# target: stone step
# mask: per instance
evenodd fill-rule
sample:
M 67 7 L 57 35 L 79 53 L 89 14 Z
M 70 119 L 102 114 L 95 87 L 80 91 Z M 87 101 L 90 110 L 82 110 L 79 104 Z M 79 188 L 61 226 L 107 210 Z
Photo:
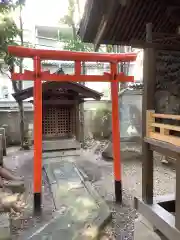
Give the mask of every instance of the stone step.
M 77 140 L 73 139 L 61 139 L 63 140 L 59 139 L 61 140 L 43 140 L 42 149 L 43 147 L 43 152 L 50 151 L 66 150 L 71 149 L 71 150 L 80 149 L 81 147 L 80 143 Z

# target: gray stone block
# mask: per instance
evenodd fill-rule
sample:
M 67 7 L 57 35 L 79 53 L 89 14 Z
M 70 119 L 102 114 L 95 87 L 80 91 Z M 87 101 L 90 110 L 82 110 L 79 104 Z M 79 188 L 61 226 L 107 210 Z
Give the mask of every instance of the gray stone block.
M 0 240 L 10 240 L 11 238 L 10 222 L 9 214 L 7 213 L 4 213 L 0 214 Z

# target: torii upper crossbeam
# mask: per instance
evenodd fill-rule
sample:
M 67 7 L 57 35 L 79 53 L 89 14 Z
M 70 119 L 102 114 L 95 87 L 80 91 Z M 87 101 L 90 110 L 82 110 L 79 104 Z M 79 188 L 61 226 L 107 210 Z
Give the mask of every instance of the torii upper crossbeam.
M 47 50 L 26 48 L 17 46 L 9 46 L 8 49 L 9 53 L 14 56 L 24 58 L 32 58 L 34 63 L 34 71 L 24 71 L 24 73 L 12 73 L 11 80 L 34 80 L 34 210 L 41 210 L 41 199 L 42 177 L 42 80 L 51 81 L 67 81 L 84 82 L 88 81 L 111 82 L 112 111 L 112 125 L 113 147 L 114 166 L 115 188 L 115 196 L 117 202 L 122 202 L 121 168 L 120 151 L 120 134 L 119 121 L 118 98 L 118 82 L 130 82 L 134 80 L 134 78 L 130 76 L 126 76 L 122 73 L 118 73 L 117 66 L 118 62 L 125 62 L 134 61 L 136 58 L 136 54 L 132 53 L 124 54 L 105 54 L 97 53 L 75 52 L 65 51 Z M 41 60 L 58 60 L 75 61 L 75 75 L 62 75 L 52 74 L 48 71 L 45 72 L 41 71 Z M 111 72 L 103 75 L 85 75 L 81 74 L 81 62 L 109 62 L 111 67 Z

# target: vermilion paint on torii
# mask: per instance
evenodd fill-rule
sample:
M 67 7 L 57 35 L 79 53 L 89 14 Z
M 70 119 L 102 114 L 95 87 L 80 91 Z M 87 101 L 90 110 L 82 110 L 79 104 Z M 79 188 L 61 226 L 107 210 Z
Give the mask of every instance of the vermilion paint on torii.
M 120 145 L 120 136 L 118 98 L 118 82 L 131 82 L 135 79 L 131 76 L 126 76 L 122 73 L 118 73 L 117 66 L 118 62 L 126 62 L 135 61 L 137 55 L 133 53 L 123 54 L 109 54 L 78 52 L 65 51 L 47 50 L 26 48 L 17 46 L 8 46 L 9 55 L 10 54 L 16 57 L 27 58 L 32 58 L 34 63 L 34 71 L 25 70 L 24 73 L 12 73 L 11 79 L 17 81 L 34 80 L 34 207 L 35 211 L 41 209 L 42 171 L 42 80 L 51 81 L 55 81 L 96 82 L 111 82 L 112 111 L 112 126 L 113 148 L 114 166 L 115 188 L 115 196 L 117 202 L 122 202 L 121 166 Z M 41 71 L 41 60 L 54 60 L 75 61 L 75 75 L 64 75 L 52 74 L 48 71 Z M 81 62 L 110 62 L 110 73 L 104 73 L 104 75 L 85 75 L 81 74 Z

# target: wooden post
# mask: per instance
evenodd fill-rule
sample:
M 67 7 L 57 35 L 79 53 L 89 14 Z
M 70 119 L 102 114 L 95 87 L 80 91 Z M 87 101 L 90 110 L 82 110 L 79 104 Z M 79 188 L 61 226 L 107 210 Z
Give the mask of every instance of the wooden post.
M 116 202 L 121 203 L 122 203 L 122 182 L 121 163 L 120 143 L 120 128 L 119 111 L 119 107 L 118 88 L 118 82 L 116 81 L 115 80 L 117 73 L 117 64 L 115 63 L 111 63 L 111 73 L 113 76 L 114 81 L 111 82 L 111 89 L 112 109 L 112 130 L 113 150 L 114 169 L 115 187 L 115 194 Z
M 79 114 L 80 116 L 79 108 L 79 104 L 78 102 L 75 106 L 75 119 L 76 117 L 75 122 L 76 136 L 76 140 L 80 142 L 80 123 Z
M 176 228 L 180 231 L 180 156 L 177 160 L 176 158 L 176 198 L 175 213 L 175 224 Z
M 3 136 L 4 135 L 0 134 L 0 166 L 3 166 Z
M 144 142 L 144 138 L 146 135 L 146 112 L 147 110 L 151 110 L 155 108 L 154 101 L 155 88 L 156 74 L 155 56 L 155 52 L 153 48 L 146 48 L 144 51 L 144 64 L 143 68 L 144 88 L 142 106 L 142 153 L 143 157 L 142 168 L 142 195 L 143 199 L 146 203 L 151 204 L 153 203 L 153 151 L 151 150 L 150 149 L 148 144 Z M 146 26 L 146 41 L 150 43 L 151 41 L 152 43 L 152 25 L 153 24 L 149 23 Z
M 0 128 L 0 134 L 4 135 L 3 136 L 3 143 L 2 141 L 3 147 L 3 156 L 6 156 L 7 155 L 6 146 L 6 137 L 5 128 Z
M 154 112 L 154 110 L 147 110 L 146 113 L 146 137 L 149 137 L 150 136 L 150 132 L 152 132 L 153 128 L 151 125 L 154 121 L 155 123 L 155 118 L 152 116 Z
M 34 211 L 36 212 L 40 212 L 41 210 L 41 201 L 42 181 L 42 84 L 40 75 L 41 73 L 41 62 L 39 57 L 35 57 L 34 60 L 34 69 L 35 73 L 34 86 L 34 133 Z

